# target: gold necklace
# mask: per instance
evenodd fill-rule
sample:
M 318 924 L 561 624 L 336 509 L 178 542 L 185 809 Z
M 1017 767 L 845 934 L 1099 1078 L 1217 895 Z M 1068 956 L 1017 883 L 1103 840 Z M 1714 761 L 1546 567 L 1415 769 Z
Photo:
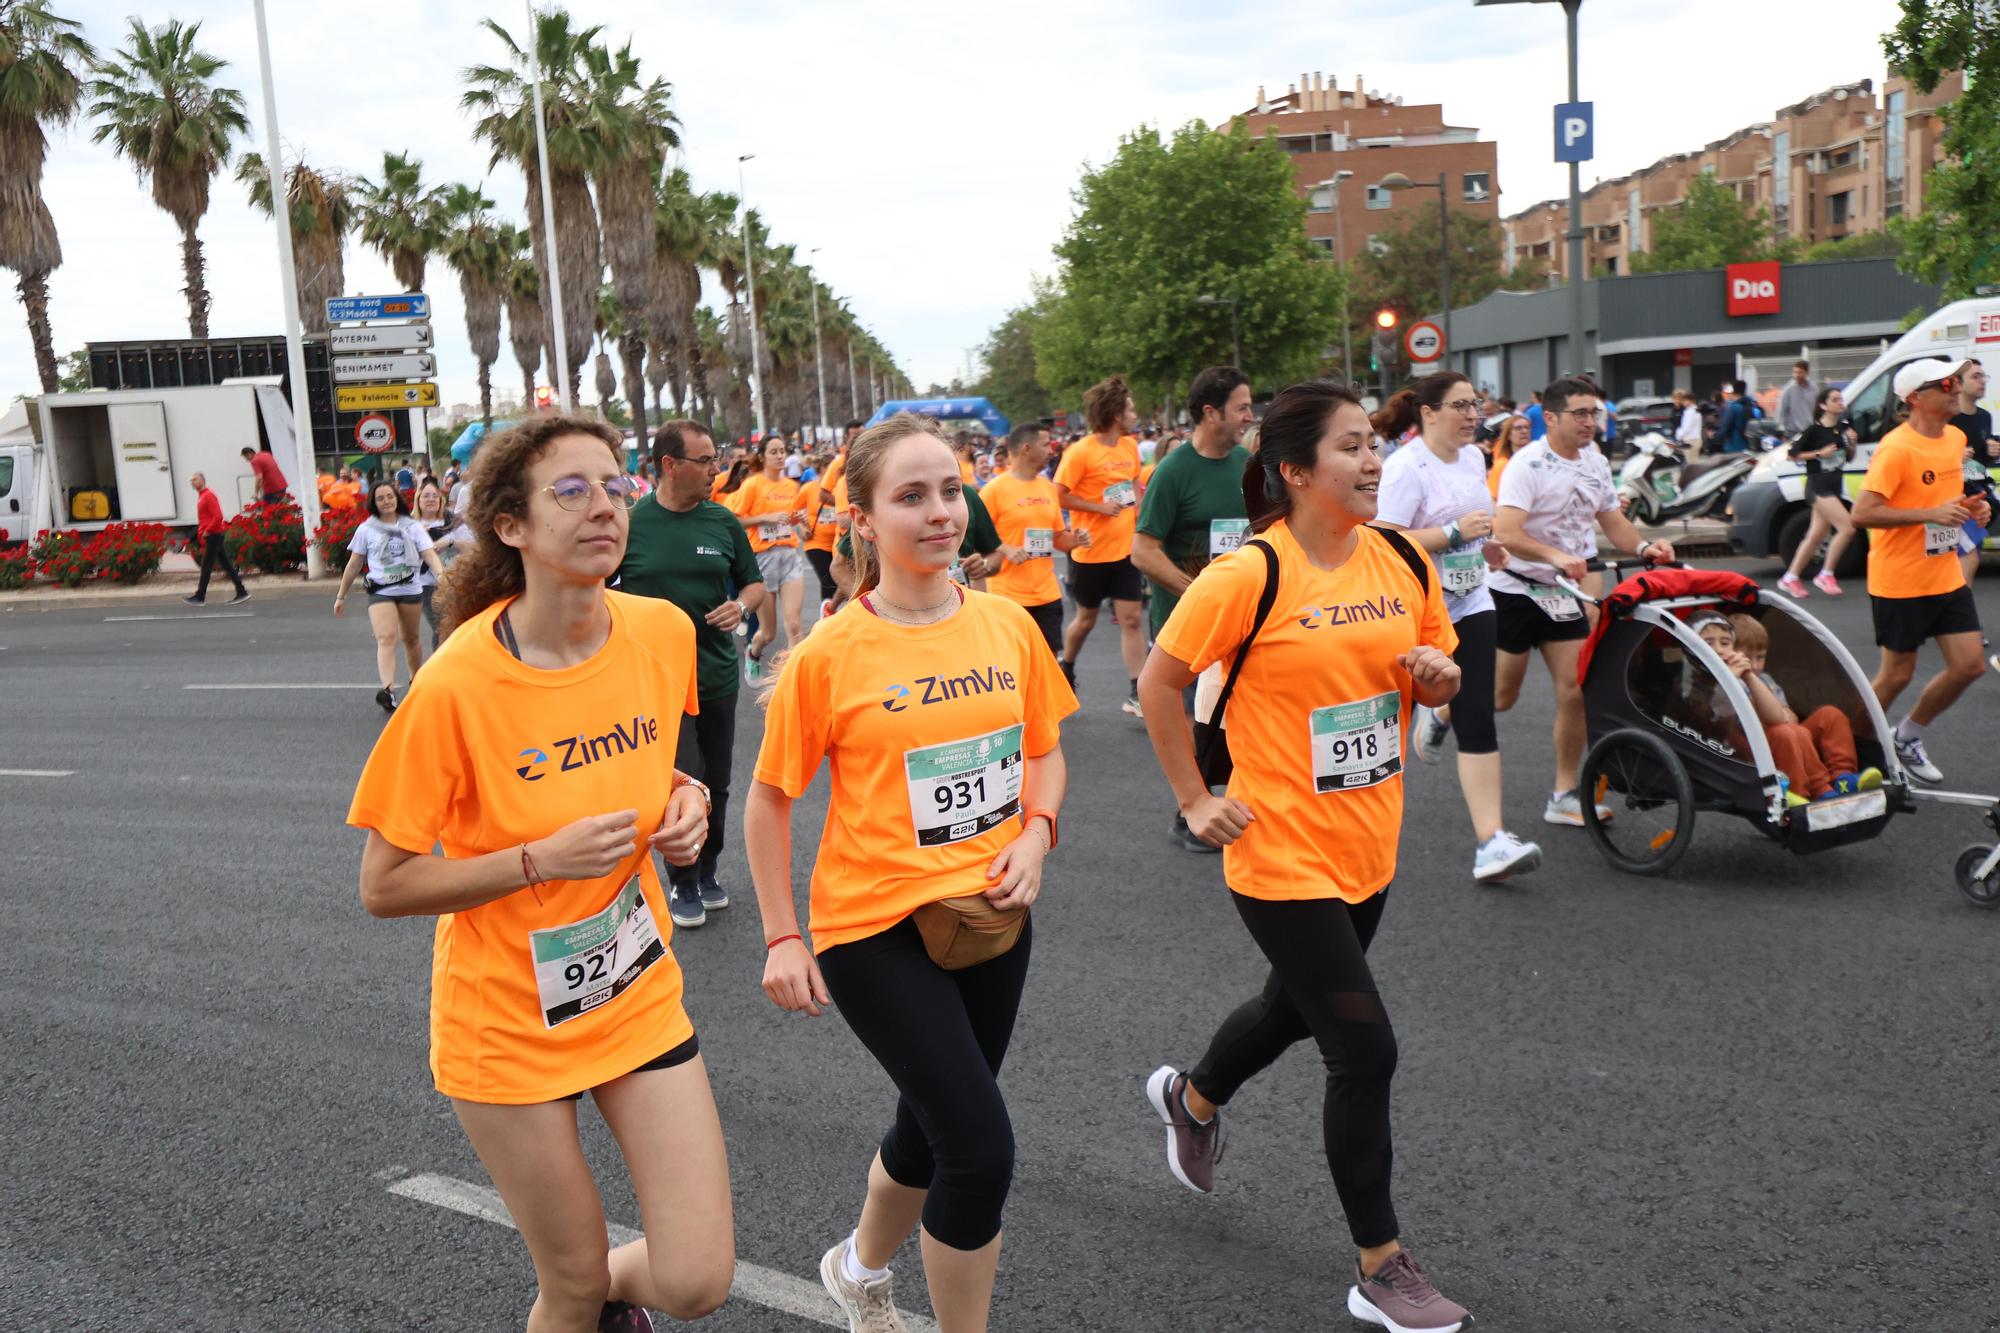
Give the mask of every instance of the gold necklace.
M 892 602 L 881 595 L 878 588 L 870 593 L 872 601 L 882 606 L 901 612 L 906 616 L 914 617 L 931 613 L 953 604 L 957 600 L 958 594 L 956 587 L 949 589 L 946 597 L 939 602 L 925 608 L 908 608 Z M 930 620 L 903 620 L 898 623 L 919 624 L 928 624 L 944 617 L 935 617 Z

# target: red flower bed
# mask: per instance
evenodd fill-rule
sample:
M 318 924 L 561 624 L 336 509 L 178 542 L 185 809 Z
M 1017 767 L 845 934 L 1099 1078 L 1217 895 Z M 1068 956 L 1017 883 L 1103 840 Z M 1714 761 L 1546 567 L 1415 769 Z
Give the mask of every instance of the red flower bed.
M 301 512 L 296 502 L 286 500 L 275 503 L 252 503 L 231 519 L 224 529 L 225 544 L 231 559 L 239 568 L 271 573 L 296 570 L 304 564 L 305 554 Z
M 167 544 L 168 529 L 158 523 L 113 523 L 94 533 L 65 530 L 39 532 L 26 555 L 27 573 L 36 572 L 66 587 L 75 587 L 96 579 L 108 579 L 129 584 L 137 583 L 158 570 Z M 0 586 L 21 586 L 4 581 L 8 576 L 0 574 Z
M 29 546 L 23 545 L 0 551 L 0 590 L 14 590 L 23 587 L 35 574 L 36 564 Z
M 336 568 L 345 562 L 348 556 L 348 549 L 354 533 L 367 518 L 367 514 L 359 508 L 341 509 L 328 509 L 323 512 L 322 521 L 315 535 L 315 541 L 329 567 Z

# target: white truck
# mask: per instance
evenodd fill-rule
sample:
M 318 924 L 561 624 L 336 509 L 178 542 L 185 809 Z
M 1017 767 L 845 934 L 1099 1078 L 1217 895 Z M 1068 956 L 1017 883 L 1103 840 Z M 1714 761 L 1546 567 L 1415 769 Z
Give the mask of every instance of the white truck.
M 113 522 L 147 521 L 192 528 L 196 522 L 196 497 L 188 481 L 199 471 L 231 515 L 258 498 L 256 481 L 242 448 L 271 449 L 295 495 L 299 489 L 289 406 L 274 377 L 197 387 L 55 393 L 18 401 L 0 421 L 0 546 L 29 540 L 41 529 L 97 530 Z

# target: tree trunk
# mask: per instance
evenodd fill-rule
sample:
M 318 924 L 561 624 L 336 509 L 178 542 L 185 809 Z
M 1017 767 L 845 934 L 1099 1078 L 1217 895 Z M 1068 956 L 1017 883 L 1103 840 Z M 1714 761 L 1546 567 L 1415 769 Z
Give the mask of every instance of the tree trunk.
M 619 344 L 623 362 L 624 380 L 630 414 L 632 418 L 638 448 L 643 454 L 647 441 L 647 414 L 649 395 L 645 375 L 645 344 L 643 336 L 636 332 L 627 332 L 621 337 Z
M 43 391 L 52 394 L 59 390 L 59 377 L 49 318 L 49 297 L 46 271 L 21 276 L 16 284 L 20 299 L 26 311 L 37 368 Z
M 478 377 L 480 396 L 482 421 L 485 429 L 490 430 L 492 426 L 492 380 L 491 375 L 492 361 L 482 359 L 479 363 Z
M 208 318 L 211 298 L 205 284 L 203 248 L 198 238 L 195 221 L 188 221 L 182 225 L 182 254 L 185 282 L 183 290 L 187 301 L 190 338 L 206 339 L 210 336 Z

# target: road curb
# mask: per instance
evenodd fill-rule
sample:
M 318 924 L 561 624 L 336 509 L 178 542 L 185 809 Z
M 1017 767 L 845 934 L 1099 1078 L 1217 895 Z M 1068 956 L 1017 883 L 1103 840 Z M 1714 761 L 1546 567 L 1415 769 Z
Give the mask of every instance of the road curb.
M 99 589 L 20 590 L 0 593 L 0 613 L 45 610 L 70 610 L 97 606 L 110 607 L 178 604 L 198 586 L 194 575 L 149 579 L 144 585 Z M 330 591 L 337 582 L 331 578 L 312 583 L 299 576 L 245 576 L 245 583 L 254 599 L 294 596 L 317 591 Z M 218 591 L 212 578 L 210 608 L 225 605 L 229 589 L 226 580 Z

